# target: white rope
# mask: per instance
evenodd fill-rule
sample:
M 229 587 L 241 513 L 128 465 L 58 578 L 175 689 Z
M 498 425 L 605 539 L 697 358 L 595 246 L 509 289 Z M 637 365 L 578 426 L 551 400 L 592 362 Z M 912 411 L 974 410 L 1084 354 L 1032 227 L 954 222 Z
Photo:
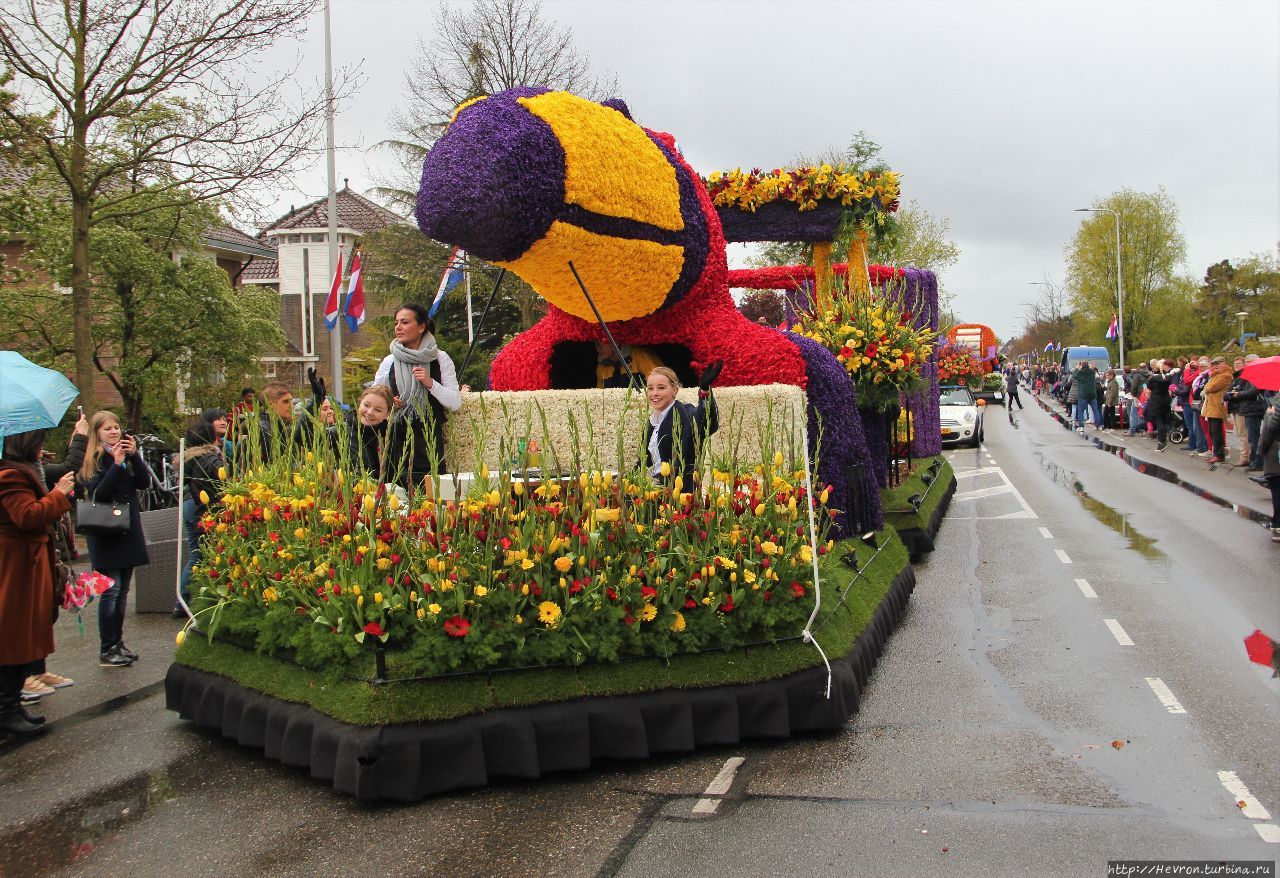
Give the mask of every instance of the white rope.
M 806 506 L 808 514 L 809 531 L 815 595 L 815 606 L 802 632 L 804 641 L 813 645 L 818 651 L 827 669 L 827 680 L 824 696 L 829 700 L 831 696 L 832 674 L 829 660 L 813 635 L 812 626 L 818 614 L 821 604 L 821 592 L 816 534 L 816 526 L 813 508 L 814 493 L 808 445 L 807 422 L 802 435 L 802 445 L 805 475 L 806 493 Z
M 187 603 L 181 593 L 181 583 L 184 565 L 183 560 L 183 550 L 186 542 L 185 525 L 183 510 L 185 499 L 185 437 L 180 439 L 178 450 L 178 495 L 177 566 L 175 580 L 175 595 L 177 603 L 186 613 L 189 618 L 193 615 Z M 193 622 L 191 627 L 196 628 Z

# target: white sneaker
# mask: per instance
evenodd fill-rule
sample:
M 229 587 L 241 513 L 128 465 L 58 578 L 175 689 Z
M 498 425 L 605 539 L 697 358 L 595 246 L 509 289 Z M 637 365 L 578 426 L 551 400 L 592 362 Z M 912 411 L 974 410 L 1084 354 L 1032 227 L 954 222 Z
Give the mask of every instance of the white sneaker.
M 1207 459 L 1211 458 L 1215 455 L 1212 450 L 1204 452 L 1197 455 L 1203 459 Z

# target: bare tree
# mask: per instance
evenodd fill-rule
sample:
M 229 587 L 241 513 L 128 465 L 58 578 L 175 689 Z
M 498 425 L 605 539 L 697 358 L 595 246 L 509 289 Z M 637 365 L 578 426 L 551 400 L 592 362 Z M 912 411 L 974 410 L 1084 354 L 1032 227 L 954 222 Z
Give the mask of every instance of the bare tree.
M 405 75 L 405 104 L 390 120 L 398 137 L 384 142 L 403 163 L 405 186 L 393 184 L 374 190 L 378 195 L 411 210 L 424 155 L 440 136 L 457 106 L 466 100 L 521 86 L 541 86 L 572 92 L 594 100 L 612 97 L 617 81 L 598 79 L 592 72 L 589 57 L 578 51 L 571 31 L 545 18 L 539 0 L 474 0 L 468 8 L 442 7 L 436 36 L 431 42 L 419 41 L 418 54 Z
M 326 104 L 323 91 L 298 88 L 292 71 L 251 82 L 245 72 L 265 48 L 304 29 L 316 0 L 15 0 L 0 7 L 0 60 L 16 74 L 17 99 L 0 104 L 0 113 L 30 141 L 41 148 L 71 208 L 72 240 L 71 273 L 76 378 L 87 408 L 94 408 L 89 237 L 97 224 L 196 201 L 252 209 L 255 195 L 280 182 L 314 153 Z

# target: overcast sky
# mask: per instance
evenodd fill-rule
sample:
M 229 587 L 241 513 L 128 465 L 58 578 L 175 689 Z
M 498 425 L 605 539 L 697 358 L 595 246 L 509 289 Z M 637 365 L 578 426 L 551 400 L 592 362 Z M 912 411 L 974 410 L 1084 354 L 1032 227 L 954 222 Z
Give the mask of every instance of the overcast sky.
M 1123 187 L 1150 192 L 1163 185 L 1177 203 L 1187 244 L 1187 271 L 1199 279 L 1210 262 L 1275 248 L 1280 238 L 1280 2 L 1274 0 L 1123 2 L 809 2 L 543 0 L 547 17 L 571 29 L 596 70 L 612 75 L 639 124 L 673 133 L 697 170 L 778 166 L 831 147 L 843 147 L 860 128 L 882 144 L 884 158 L 903 175 L 903 196 L 948 219 L 962 258 L 944 277 L 962 319 L 990 324 L 1005 339 L 1020 329 L 1025 306 L 1040 292 L 1029 281 L 1064 281 L 1063 251 L 1082 215 L 1071 212 Z M 367 80 L 337 123 L 338 176 L 364 192 L 391 164 L 373 145 L 389 134 L 389 117 L 401 99 L 404 74 L 419 43 L 432 37 L 439 7 L 427 0 L 332 0 L 335 65 L 359 63 Z M 323 76 L 323 19 L 318 13 L 306 41 L 274 51 L 264 62 L 278 66 L 301 54 L 303 75 Z M 322 163 L 298 178 L 299 191 L 279 196 L 280 211 L 325 194 Z

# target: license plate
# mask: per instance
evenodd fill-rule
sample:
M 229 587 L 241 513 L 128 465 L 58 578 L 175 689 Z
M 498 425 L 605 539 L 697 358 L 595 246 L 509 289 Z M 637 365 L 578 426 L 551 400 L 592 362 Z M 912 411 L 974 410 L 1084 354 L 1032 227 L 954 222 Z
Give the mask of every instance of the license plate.
M 951 438 L 957 434 L 953 431 L 944 429 L 941 433 L 943 438 Z

